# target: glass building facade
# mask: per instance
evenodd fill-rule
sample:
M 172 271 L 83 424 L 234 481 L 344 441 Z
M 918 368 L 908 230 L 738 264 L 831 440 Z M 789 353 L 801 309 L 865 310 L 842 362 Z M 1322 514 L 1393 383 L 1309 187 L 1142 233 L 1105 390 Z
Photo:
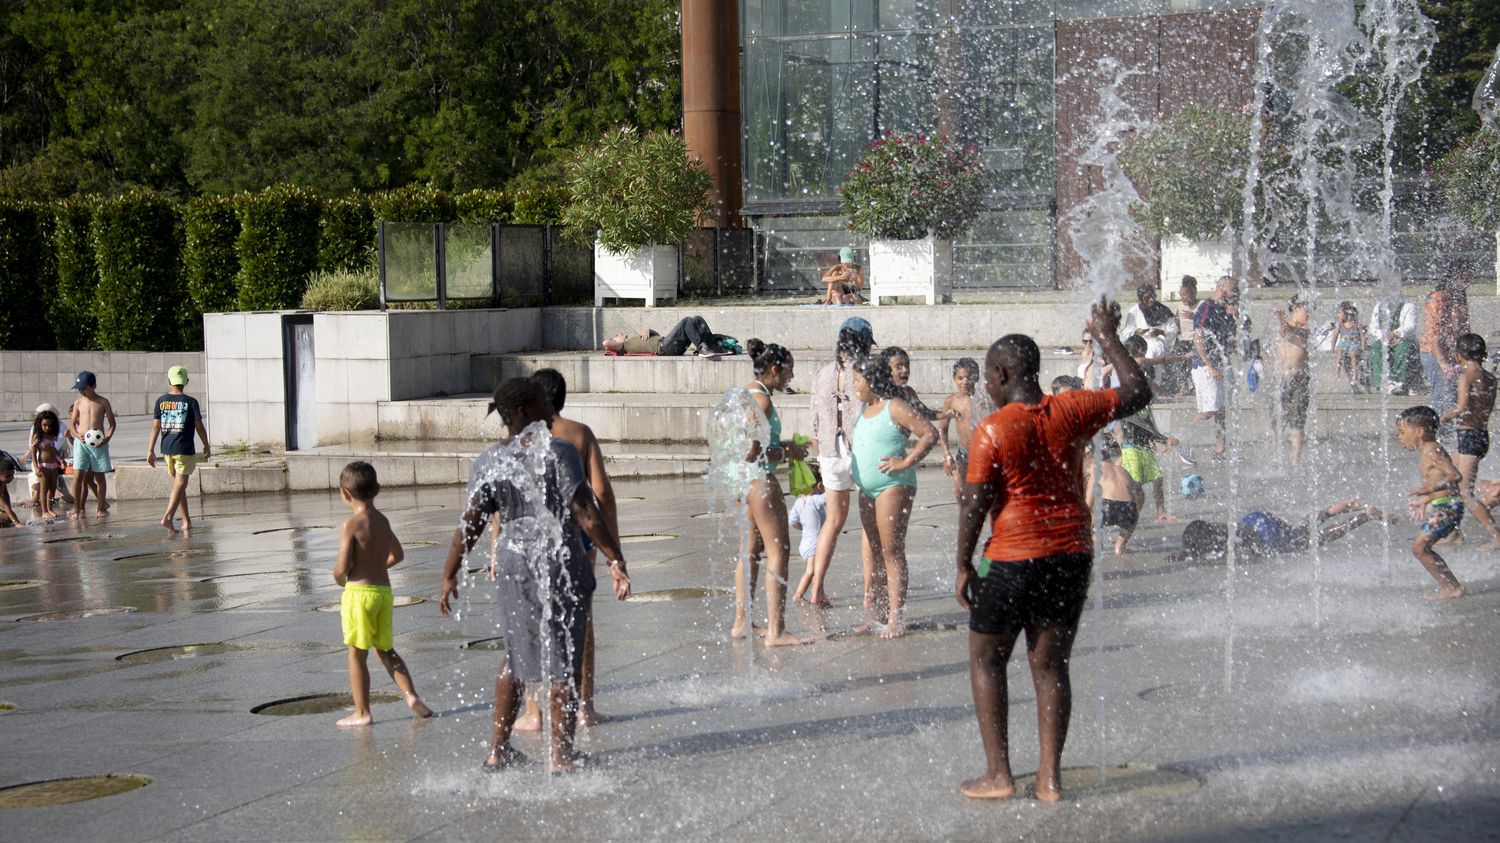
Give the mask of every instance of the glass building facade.
M 815 289 L 820 268 L 841 245 L 863 247 L 838 211 L 838 187 L 867 144 L 886 132 L 944 133 L 977 147 L 998 179 L 977 225 L 956 247 L 956 286 L 961 289 L 1047 288 L 1054 285 L 1054 22 L 1060 18 L 1153 15 L 1210 8 L 1192 0 L 741 0 L 743 167 L 746 216 L 758 232 L 762 289 Z M 1211 8 L 1249 4 L 1217 2 Z

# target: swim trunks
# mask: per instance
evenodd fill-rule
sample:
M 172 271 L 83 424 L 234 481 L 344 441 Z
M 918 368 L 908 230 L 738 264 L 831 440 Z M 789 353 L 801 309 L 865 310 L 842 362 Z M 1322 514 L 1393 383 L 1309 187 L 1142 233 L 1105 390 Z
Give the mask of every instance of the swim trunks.
M 1160 469 L 1155 455 L 1150 448 L 1134 447 L 1123 447 L 1121 453 L 1121 466 L 1136 484 L 1142 484 L 1163 478 L 1163 474 Z
M 391 587 L 357 583 L 345 584 L 341 600 L 341 615 L 344 644 L 358 649 L 388 651 L 393 650 L 393 617 L 394 599 Z
M 1132 529 L 1137 525 L 1139 516 L 1138 509 L 1135 503 L 1131 501 L 1121 501 L 1104 499 L 1102 503 L 1102 525 L 1106 527 L 1118 527 L 1126 529 Z
M 198 462 L 198 457 L 194 455 L 174 454 L 164 454 L 165 463 L 170 475 L 186 477 L 192 474 Z
M 108 442 L 95 446 L 91 446 L 79 439 L 74 442 L 73 463 L 75 471 L 103 473 L 112 471 Z
M 1310 398 L 1310 377 L 1305 372 L 1285 379 L 1282 383 L 1280 393 L 1280 405 L 1284 425 L 1290 428 L 1299 429 L 1305 428 Z
M 1306 526 L 1295 526 L 1265 511 L 1252 511 L 1242 518 L 1238 536 L 1249 545 L 1250 550 L 1262 555 L 1268 555 L 1306 550 L 1311 546 Z
M 966 476 L 969 456 L 967 450 L 960 448 L 954 448 L 953 455 L 957 471 L 957 475 L 961 480 Z
M 865 496 L 873 500 L 886 490 L 898 486 L 917 487 L 915 468 L 887 473 L 880 470 L 880 461 L 886 457 L 905 457 L 907 436 L 889 417 L 890 401 L 881 410 L 875 417 L 861 417 L 856 424 L 853 443 L 854 458 L 851 472 L 854 483 Z
M 1490 444 L 1488 431 L 1484 430 L 1458 428 L 1457 432 L 1457 453 L 1461 455 L 1472 456 L 1478 459 L 1483 459 L 1487 454 Z
M 1464 505 L 1460 499 L 1453 497 L 1444 497 L 1428 502 L 1426 510 L 1427 520 L 1419 527 L 1422 533 L 1429 536 L 1435 541 L 1445 538 L 1456 530 L 1460 523 L 1464 514 Z
M 1076 627 L 1086 601 L 1092 562 L 1090 554 L 1071 553 L 1010 562 L 995 562 L 983 557 L 977 567 L 978 579 L 972 594 L 970 630 L 986 636 L 1018 632 L 1037 623 L 1065 627 Z

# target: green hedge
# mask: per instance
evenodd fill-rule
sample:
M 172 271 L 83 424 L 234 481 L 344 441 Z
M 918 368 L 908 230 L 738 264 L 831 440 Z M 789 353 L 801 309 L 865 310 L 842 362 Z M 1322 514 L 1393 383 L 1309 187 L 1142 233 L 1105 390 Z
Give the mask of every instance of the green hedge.
M 239 268 L 236 243 L 240 230 L 237 199 L 233 197 L 217 196 L 202 196 L 189 201 L 183 209 L 184 246 L 183 260 L 187 291 L 198 313 L 234 311 L 238 305 L 236 278 Z M 185 338 L 191 340 L 196 333 L 201 333 L 201 318 L 196 331 L 189 329 Z
M 237 278 L 239 308 L 246 311 L 294 308 L 300 303 L 308 274 L 317 269 L 319 252 L 321 201 L 312 191 L 288 185 L 275 185 L 257 193 L 247 195 L 242 200 L 240 215 L 241 230 L 235 246 L 240 266 Z
M 511 217 L 511 207 L 509 199 L 503 191 L 497 190 L 475 189 L 455 196 L 454 200 L 458 222 L 475 223 L 501 224 L 509 222 Z
M 98 275 L 92 238 L 92 225 L 97 197 L 74 197 L 54 204 L 52 244 L 57 276 L 56 293 L 50 297 L 48 312 L 57 348 L 83 350 L 96 348 L 97 315 L 94 306 Z
M 99 276 L 95 296 L 95 311 L 98 316 L 97 340 L 104 349 L 161 351 L 182 349 L 181 325 L 197 317 L 187 292 L 181 268 L 181 238 L 176 209 L 168 197 L 148 191 L 134 191 L 98 204 L 91 229 Z
M 505 191 L 511 201 L 511 222 L 515 224 L 554 225 L 561 223 L 564 210 L 571 200 L 565 163 L 560 159 L 550 163 L 531 168 L 520 173 L 507 183 Z
M 368 196 L 355 192 L 344 197 L 330 200 L 324 205 L 321 223 L 321 236 L 319 250 L 319 269 L 325 272 L 358 271 L 366 269 L 373 265 L 376 242 L 373 211 Z
M 50 321 L 46 316 L 46 295 L 54 280 L 55 273 L 48 243 L 52 227 L 51 216 L 45 208 L 29 202 L 0 201 L 0 349 L 47 350 L 55 347 Z
M 419 184 L 373 194 L 370 201 L 377 221 L 397 222 L 451 222 L 457 220 L 457 208 L 452 196 L 445 191 L 426 185 Z

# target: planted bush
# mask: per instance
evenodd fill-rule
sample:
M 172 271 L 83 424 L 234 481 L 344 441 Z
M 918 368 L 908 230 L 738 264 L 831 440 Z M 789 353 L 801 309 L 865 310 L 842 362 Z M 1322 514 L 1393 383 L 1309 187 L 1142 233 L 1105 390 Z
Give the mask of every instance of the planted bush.
M 373 194 L 370 199 L 376 221 L 416 223 L 452 222 L 457 218 L 457 209 L 452 196 L 447 192 L 429 185 L 418 184 Z
M 150 191 L 134 191 L 98 204 L 92 227 L 98 274 L 94 308 L 98 315 L 97 340 L 105 350 L 176 350 L 182 348 L 180 325 L 185 318 L 196 318 L 180 271 L 181 245 L 177 212 L 169 198 Z
M 870 145 L 856 163 L 840 188 L 842 213 L 849 218 L 851 229 L 869 238 L 910 240 L 933 236 L 950 240 L 967 232 L 982 209 L 991 178 L 975 148 L 958 145 L 943 137 L 934 138 L 917 134 L 898 135 L 890 132 Z
M 538 225 L 556 225 L 562 223 L 562 216 L 571 196 L 568 186 L 567 169 L 564 162 L 559 160 L 528 169 L 513 177 L 507 184 L 505 190 L 511 201 L 511 222 L 515 224 Z
M 378 276 L 371 270 L 341 270 L 310 273 L 301 302 L 302 309 L 318 311 L 341 311 L 377 309 L 379 305 Z
M 94 307 L 98 275 L 92 236 L 94 205 L 98 200 L 93 197 L 77 197 L 54 204 L 52 242 L 57 281 L 55 291 L 49 298 L 48 315 L 55 338 L 56 347 L 62 349 L 94 349 L 97 318 Z
M 54 348 L 50 323 L 47 318 L 46 291 L 53 282 L 54 270 L 48 242 L 52 219 L 44 207 L 23 201 L 0 201 L 0 304 L 0 348 L 41 350 Z
M 1213 106 L 1191 105 L 1134 138 L 1117 157 L 1125 175 L 1131 180 L 1143 202 L 1133 210 L 1143 226 L 1156 237 L 1178 236 L 1193 240 L 1212 240 L 1239 226 L 1243 211 L 1243 194 L 1246 176 L 1252 115 Z
M 511 203 L 505 193 L 499 190 L 475 189 L 453 197 L 458 221 L 466 223 L 493 224 L 510 222 L 511 217 Z
M 232 197 L 202 196 L 189 201 L 183 210 L 184 244 L 183 260 L 188 293 L 200 313 L 232 311 L 238 306 L 237 275 L 240 267 L 235 245 L 240 232 L 238 200 Z
M 239 309 L 248 311 L 293 308 L 301 302 L 308 274 L 317 269 L 319 253 L 321 201 L 313 192 L 295 186 L 275 185 L 257 193 L 247 195 L 240 202 L 240 232 L 235 245 L 240 267 L 237 277 Z
M 572 196 L 563 212 L 563 222 L 572 238 L 589 242 L 597 229 L 599 243 L 612 252 L 629 252 L 649 245 L 680 243 L 693 231 L 697 215 L 713 213 L 708 198 L 712 180 L 700 162 L 689 160 L 686 144 L 680 136 L 662 132 L 642 134 L 630 127 L 608 132 L 599 142 L 576 153 L 569 167 L 568 186 Z
M 319 251 L 319 267 L 325 271 L 362 270 L 372 265 L 376 239 L 373 211 L 368 197 L 361 193 L 355 192 L 343 197 L 328 201 L 324 206 L 321 221 L 321 235 Z
M 1445 200 L 1454 213 L 1479 230 L 1494 231 L 1500 228 L 1500 133 L 1491 128 L 1478 131 L 1467 138 L 1435 164 L 1434 172 L 1444 191 Z

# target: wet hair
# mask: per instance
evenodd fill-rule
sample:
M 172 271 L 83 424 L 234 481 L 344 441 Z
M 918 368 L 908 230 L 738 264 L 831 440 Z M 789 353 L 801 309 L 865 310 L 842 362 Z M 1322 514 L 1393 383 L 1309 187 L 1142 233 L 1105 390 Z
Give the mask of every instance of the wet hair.
M 856 362 L 869 355 L 874 345 L 873 337 L 868 333 L 849 328 L 841 328 L 836 343 L 836 360 L 842 364 Z
M 354 461 L 347 464 L 341 472 L 339 480 L 340 488 L 348 493 L 354 499 L 366 502 L 373 500 L 380 490 L 376 469 L 370 463 L 363 461 Z
M 1125 340 L 1123 344 L 1124 349 L 1132 356 L 1141 356 L 1145 354 L 1147 350 L 1147 343 L 1141 336 L 1132 335 Z
M 61 434 L 61 425 L 59 417 L 55 412 L 45 410 L 35 415 L 33 422 L 32 435 L 35 438 L 39 438 L 44 435 L 42 428 L 42 423 L 44 419 L 51 419 L 53 423 L 53 436 Z
M 1358 319 L 1358 308 L 1349 300 L 1339 302 L 1338 308 L 1341 316 Z
M 1107 435 L 1102 437 L 1102 443 L 1100 449 L 1100 453 L 1101 459 L 1108 461 L 1114 460 L 1120 457 L 1121 453 L 1121 446 L 1115 441 L 1113 437 Z
M 1398 422 L 1407 426 L 1424 430 L 1429 434 L 1435 437 L 1440 423 L 1438 415 L 1434 409 L 1428 406 L 1413 406 L 1402 411 L 1398 417 Z
M 1181 282 L 1180 289 L 1185 289 L 1190 290 L 1196 293 L 1198 288 L 1198 282 L 1195 276 L 1187 275 L 1183 275 Z
M 757 338 L 752 338 L 746 341 L 746 350 L 752 361 L 754 374 L 758 377 L 764 374 L 774 367 L 779 366 L 784 367 L 790 365 L 793 361 L 793 357 L 790 351 L 775 343 L 767 344 Z
M 1228 544 L 1228 526 L 1221 523 L 1213 523 L 1201 520 L 1193 520 L 1186 525 L 1183 532 L 1181 558 L 1185 561 L 1210 561 L 1224 558 L 1227 554 Z
M 1311 310 L 1311 303 L 1306 297 L 1299 293 L 1291 297 L 1288 304 L 1288 310 L 1305 309 Z
M 1482 336 L 1474 333 L 1467 333 L 1457 338 L 1455 345 L 1455 352 L 1460 359 L 1483 362 L 1487 353 L 1486 343 Z
M 566 380 L 560 372 L 552 368 L 545 368 L 535 371 L 531 376 L 541 387 L 554 412 L 562 412 L 567 396 Z
M 880 357 L 889 363 L 897 357 L 905 357 L 910 361 L 910 356 L 906 350 L 898 346 L 893 345 L 886 348 L 880 353 Z
M 952 373 L 955 375 L 966 369 L 972 371 L 977 375 L 980 371 L 980 365 L 976 360 L 970 357 L 963 357 L 956 361 L 952 368 Z
M 888 399 L 898 396 L 899 392 L 898 387 L 894 384 L 889 361 L 882 356 L 868 357 L 861 361 L 857 368 L 858 373 L 864 378 L 869 385 L 871 391 L 879 398 Z
M 1067 389 L 1080 390 L 1084 388 L 1081 378 L 1071 375 L 1062 375 L 1053 379 L 1050 385 L 1050 391 L 1055 394 L 1062 390 Z
M 495 390 L 489 410 L 498 413 L 503 423 L 509 428 L 519 409 L 535 404 L 545 404 L 548 400 L 546 393 L 541 384 L 530 377 L 513 377 L 502 382 Z
M 1023 378 L 1034 378 L 1038 375 L 1040 367 L 1040 350 L 1032 338 L 1023 334 L 1008 334 L 995 341 L 987 354 L 1008 370 L 1019 375 Z
M 1156 297 L 1156 290 L 1154 285 L 1150 283 L 1143 283 L 1138 286 L 1136 291 L 1138 302 L 1143 302 L 1147 296 Z

